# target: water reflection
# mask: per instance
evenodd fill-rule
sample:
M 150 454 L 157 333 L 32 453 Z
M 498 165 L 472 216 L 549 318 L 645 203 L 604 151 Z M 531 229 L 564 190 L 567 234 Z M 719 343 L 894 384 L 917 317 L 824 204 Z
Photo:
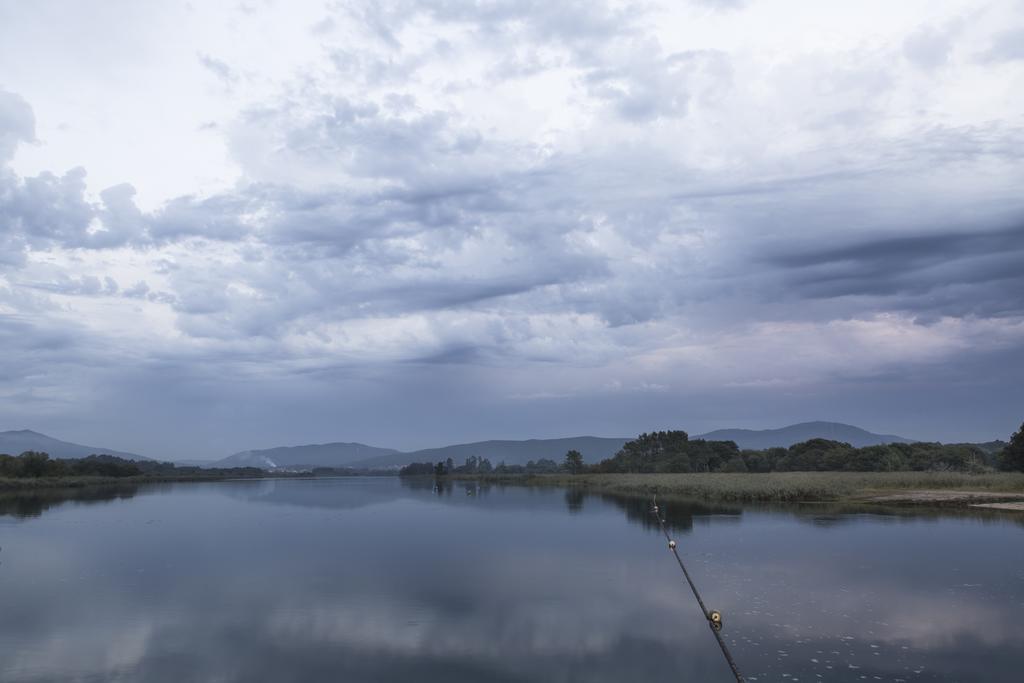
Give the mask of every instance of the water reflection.
M 57 489 L 4 493 L 0 494 L 0 516 L 10 516 L 21 519 L 39 517 L 45 512 L 53 508 L 72 503 L 85 505 L 130 499 L 138 493 L 139 486 L 126 484 L 64 489 Z
M 876 523 L 901 523 L 916 524 L 926 521 L 938 522 L 943 519 L 969 519 L 978 523 L 999 525 L 1008 524 L 1024 525 L 1024 516 L 1012 511 L 975 507 L 890 506 L 877 504 L 825 502 L 821 503 L 783 504 L 771 506 L 761 506 L 759 508 L 792 515 L 799 521 L 826 528 L 862 523 L 866 517 Z
M 577 487 L 570 487 L 565 490 L 565 498 L 566 506 L 570 513 L 578 513 L 582 511 L 586 496 L 586 492 Z
M 26 523 L 0 524 L 4 563 L 0 573 L 0 681 L 126 680 L 139 681 L 679 681 L 729 681 L 729 673 L 655 526 L 647 499 L 588 494 L 572 489 L 530 489 L 451 481 L 341 480 L 234 482 L 166 487 L 115 505 L 64 505 Z M 710 606 L 726 614 L 726 635 L 742 668 L 751 680 L 1018 680 L 1024 645 L 1024 533 L 1018 524 L 971 517 L 893 518 L 825 508 L 738 507 L 662 499 L 660 503 L 675 530 L 688 534 L 683 545 L 687 564 Z
M 669 529 L 678 532 L 687 533 L 692 531 L 695 518 L 719 517 L 718 522 L 737 521 L 742 512 L 740 507 L 721 504 L 716 504 L 683 498 L 665 497 L 658 498 L 659 511 Z M 660 531 L 659 523 L 652 511 L 653 499 L 604 493 L 600 495 L 601 500 L 612 504 L 625 512 L 627 519 L 649 530 Z
M 586 500 L 591 499 L 611 505 L 625 513 L 626 519 L 647 529 L 658 530 L 658 523 L 651 511 L 652 498 L 590 492 L 580 487 L 559 488 L 510 486 L 499 482 L 468 480 L 435 479 L 428 477 L 410 477 L 400 479 L 401 486 L 408 491 L 423 493 L 430 492 L 445 503 L 474 505 L 477 499 L 487 498 L 493 490 L 502 494 L 497 501 L 488 501 L 488 507 L 535 509 L 539 506 L 553 504 L 557 496 L 561 498 L 566 509 L 573 514 L 583 511 Z M 725 518 L 741 516 L 742 509 L 734 505 L 725 505 L 674 497 L 661 497 L 659 501 L 667 524 L 672 530 L 685 533 L 692 529 L 695 518 L 717 516 Z

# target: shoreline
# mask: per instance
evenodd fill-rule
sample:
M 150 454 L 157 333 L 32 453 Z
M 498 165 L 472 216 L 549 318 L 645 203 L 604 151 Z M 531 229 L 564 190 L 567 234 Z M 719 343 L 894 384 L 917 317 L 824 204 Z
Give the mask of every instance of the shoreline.
M 843 503 L 898 507 L 942 507 L 977 508 L 1024 513 L 1024 473 L 997 473 L 975 474 L 940 472 L 776 472 L 763 473 L 554 474 L 478 475 L 456 474 L 440 477 L 445 481 L 474 481 L 502 486 L 579 489 L 586 492 L 636 496 L 666 496 L 718 502 L 777 503 Z M 69 491 L 91 488 L 171 483 L 238 481 L 257 481 L 282 478 L 324 478 L 279 475 L 246 477 L 232 476 L 192 476 L 174 477 L 150 476 L 114 477 L 93 476 L 61 478 L 0 478 L 0 495 Z M 408 479 L 438 479 L 430 475 L 417 475 Z
M 628 495 L 673 496 L 720 502 L 856 503 L 891 506 L 974 507 L 1016 511 L 1024 511 L 1024 473 L 996 473 L 976 474 L 933 472 L 777 472 L 767 473 L 565 474 L 503 475 L 448 475 L 445 480 L 472 480 L 501 485 L 578 488 L 588 492 Z
M 186 476 L 177 477 L 153 476 L 109 477 L 105 476 L 14 478 L 0 478 L 0 494 L 41 492 L 46 491 L 76 490 L 85 488 L 127 485 L 134 486 L 148 484 L 187 482 L 202 482 L 240 480 L 262 480 L 269 477 L 211 476 Z

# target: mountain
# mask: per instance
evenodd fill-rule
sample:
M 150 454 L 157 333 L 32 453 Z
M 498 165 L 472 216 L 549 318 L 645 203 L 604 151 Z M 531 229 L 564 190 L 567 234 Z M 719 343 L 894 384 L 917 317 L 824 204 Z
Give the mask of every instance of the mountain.
M 364 461 L 400 453 L 394 449 L 380 448 L 358 443 L 342 443 L 317 444 L 287 447 L 280 447 L 239 452 L 213 463 L 206 463 L 207 466 L 226 467 L 244 467 L 249 466 L 266 468 L 281 467 L 316 466 L 330 466 L 339 467 L 352 465 L 359 461 Z
M 890 443 L 910 443 L 914 441 L 900 436 L 876 434 L 854 426 L 838 423 L 818 421 L 796 424 L 776 429 L 757 430 L 737 429 L 725 429 L 713 431 L 693 438 L 702 438 L 708 440 L 732 440 L 742 449 L 764 449 L 774 447 L 785 447 L 814 438 L 823 438 L 848 443 L 855 447 L 860 447 Z
M 524 465 L 529 461 L 545 458 L 561 462 L 568 450 L 580 450 L 586 463 L 592 464 L 613 456 L 630 439 L 581 436 L 554 439 L 494 440 L 452 445 L 406 452 L 354 443 L 334 443 L 244 451 L 207 465 L 222 467 L 253 466 L 266 468 L 312 466 L 388 469 L 400 467 L 415 462 L 438 462 L 450 458 L 459 465 L 472 456 L 489 459 L 495 466 L 500 463 Z M 733 440 L 742 448 L 764 448 L 789 445 L 814 438 L 828 438 L 858 446 L 911 441 L 902 437 L 875 434 L 853 426 L 826 422 L 809 422 L 772 430 L 749 430 L 735 429 L 719 430 L 695 437 L 711 440 Z
M 628 439 L 582 436 L 550 439 L 512 440 L 494 440 L 452 445 L 409 452 L 398 452 L 351 463 L 354 467 L 381 468 L 398 467 L 414 462 L 436 462 L 445 460 L 450 457 L 456 464 L 463 464 L 468 457 L 475 456 L 489 459 L 495 466 L 502 461 L 509 465 L 516 464 L 524 465 L 530 460 L 545 458 L 561 462 L 568 450 L 579 450 L 586 463 L 594 463 L 613 456 Z
M 131 460 L 151 460 L 143 456 L 115 450 L 104 447 L 88 446 L 62 441 L 40 433 L 29 430 L 17 430 L 0 432 L 0 453 L 12 455 L 18 455 L 26 451 L 41 451 L 49 454 L 51 458 L 70 459 L 82 458 L 94 454 L 103 454 L 115 456 Z

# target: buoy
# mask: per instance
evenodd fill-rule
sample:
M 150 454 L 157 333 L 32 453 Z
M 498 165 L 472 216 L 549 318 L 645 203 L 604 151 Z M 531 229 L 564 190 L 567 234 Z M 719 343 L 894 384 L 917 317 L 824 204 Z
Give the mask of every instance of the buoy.
M 721 614 L 716 610 L 712 610 L 709 614 L 709 618 L 712 623 L 717 624 L 721 624 L 722 620 Z
M 669 543 L 669 548 L 671 549 L 675 549 L 676 547 L 676 543 L 674 540 L 670 540 Z

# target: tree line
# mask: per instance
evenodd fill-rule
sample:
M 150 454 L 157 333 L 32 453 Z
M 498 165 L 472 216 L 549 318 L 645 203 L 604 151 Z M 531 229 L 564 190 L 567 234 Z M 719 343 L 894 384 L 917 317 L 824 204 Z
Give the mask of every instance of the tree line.
M 995 470 L 1024 471 L 1024 424 L 1001 451 L 990 451 L 973 444 L 944 444 L 932 442 L 897 443 L 857 447 L 844 442 L 817 438 L 791 445 L 787 448 L 779 447 L 761 450 L 739 449 L 734 441 L 690 440 L 686 431 L 666 431 L 643 434 L 634 440 L 626 443 L 616 455 L 586 468 L 590 472 L 624 473 L 649 472 L 777 472 L 800 471 L 939 471 L 982 472 Z
M 1024 471 L 1024 423 L 1001 450 L 988 450 L 975 444 L 944 444 L 932 442 L 897 443 L 858 447 L 842 442 L 820 438 L 812 439 L 789 446 L 760 450 L 740 449 L 734 441 L 690 440 L 687 432 L 680 430 L 645 433 L 628 442 L 612 457 L 588 466 L 578 451 L 568 451 L 560 463 L 550 459 L 531 461 L 524 465 L 492 465 L 488 458 L 470 457 L 462 466 L 456 466 L 451 459 L 435 463 L 413 463 L 401 469 L 401 476 L 432 475 L 436 476 L 491 474 L 754 472 L 833 471 L 954 471 L 959 472 Z
M 88 476 L 118 478 L 135 477 L 184 478 L 194 477 L 213 478 L 229 476 L 236 477 L 254 477 L 263 476 L 263 471 L 253 467 L 229 468 L 203 468 L 192 466 L 178 466 L 171 462 L 137 461 L 104 454 L 94 454 L 84 458 L 72 459 L 51 459 L 46 452 L 27 451 L 17 456 L 0 454 L 0 478 L 62 478 Z
M 822 471 L 943 471 L 976 472 L 990 471 L 1001 466 L 1000 457 L 971 444 L 901 443 L 856 447 L 844 442 L 818 438 L 794 444 L 787 448 L 779 447 L 761 450 L 741 449 L 732 441 L 689 440 L 685 431 L 647 433 L 626 444 L 616 455 L 589 468 L 593 472 L 621 473 L 686 472 L 763 472 Z
M 554 460 L 542 458 L 535 461 L 531 460 L 525 465 L 509 465 L 502 461 L 495 467 L 487 457 L 470 456 L 463 465 L 456 465 L 452 458 L 434 463 L 430 462 L 412 463 L 400 469 L 399 476 L 421 476 L 432 475 L 436 476 L 459 475 L 484 475 L 493 474 L 497 475 L 516 474 L 551 474 L 565 471 L 563 466 Z M 579 462 L 582 466 L 582 456 L 576 451 L 569 451 L 579 456 Z

